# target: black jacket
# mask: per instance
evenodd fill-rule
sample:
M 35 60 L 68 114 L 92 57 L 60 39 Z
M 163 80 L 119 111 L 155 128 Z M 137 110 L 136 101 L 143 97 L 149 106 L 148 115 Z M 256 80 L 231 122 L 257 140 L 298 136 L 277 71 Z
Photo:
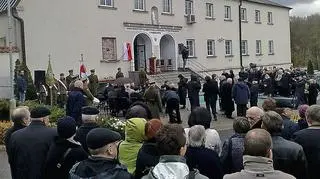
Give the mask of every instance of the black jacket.
M 187 83 L 188 87 L 188 94 L 189 98 L 191 97 L 195 98 L 199 98 L 199 92 L 201 88 L 201 84 L 200 81 L 197 80 L 197 77 L 192 75 L 191 77 L 191 81 Z
M 70 171 L 70 179 L 81 178 L 91 178 L 89 177 L 96 178 L 103 178 L 100 176 L 102 176 L 109 171 L 113 170 L 112 173 L 114 178 L 121 179 L 131 179 L 134 177 L 129 173 L 128 173 L 127 169 L 123 166 L 116 160 L 109 159 L 100 157 L 89 157 L 89 158 L 75 165 Z M 107 173 L 106 176 L 110 176 Z
M 196 169 L 198 169 L 201 174 L 206 176 L 210 179 L 222 179 L 223 177 L 223 172 L 221 163 L 218 155 L 215 151 L 202 147 L 188 147 L 185 157 L 186 157 L 187 163 L 189 170 Z
M 145 142 L 140 149 L 137 156 L 136 165 L 135 178 L 138 179 L 142 178 L 143 176 L 148 174 L 149 170 L 147 169 L 150 169 L 159 163 L 159 160 L 160 156 L 156 147 L 156 144 L 152 142 Z
M 217 100 L 217 97 L 219 93 L 219 90 L 217 81 L 213 80 L 209 80 L 211 81 L 207 81 L 204 85 L 203 83 L 203 90 L 202 90 L 204 93 L 204 97 L 205 101 L 208 101 L 209 98 L 214 98 L 212 99 Z
M 16 124 L 16 122 L 13 127 L 9 128 L 5 134 L 4 140 L 7 154 L 8 154 L 8 156 L 10 155 L 9 150 L 10 139 L 12 134 L 16 131 L 21 129 L 25 128 L 25 126 L 20 124 Z
M 10 144 L 10 156 L 9 161 L 12 171 L 12 179 L 40 179 L 44 178 L 45 164 L 46 159 L 51 143 L 57 135 L 56 129 L 49 128 L 45 126 L 43 122 L 39 121 L 32 121 L 30 125 L 23 129 L 19 130 L 12 134 Z
M 309 179 L 318 179 L 320 175 L 320 169 L 319 171 L 320 161 L 320 149 L 319 151 L 320 145 L 320 127 L 308 127 L 310 128 L 304 129 L 299 131 L 294 134 L 294 141 L 301 145 L 302 146 L 306 156 L 306 158 L 308 162 L 308 175 Z
M 95 129 L 93 128 L 97 128 L 99 127 L 98 124 L 94 123 L 83 123 L 77 131 L 75 136 L 74 139 L 75 140 L 81 143 L 81 145 L 86 152 L 89 153 L 89 152 L 86 141 L 86 137 L 90 130 Z
M 298 144 L 283 138 L 279 135 L 272 135 L 273 149 L 272 148 L 273 156 L 274 169 L 279 170 L 292 175 L 296 177 L 298 179 L 303 179 L 307 178 L 307 163 L 306 159 L 305 154 L 302 147 Z
M 69 177 L 69 172 L 73 165 L 78 162 L 82 161 L 88 158 L 88 154 L 84 151 L 80 144 L 77 144 L 61 138 L 60 137 L 56 137 L 55 141 L 51 144 L 47 157 L 46 163 L 46 167 L 45 178 L 48 179 L 68 179 Z M 61 166 L 60 168 L 56 168 L 58 163 L 62 165 Z M 70 149 L 70 151 L 67 155 L 66 153 L 68 149 Z M 64 155 L 66 155 L 65 157 L 64 159 Z
M 82 107 L 86 106 L 85 96 L 84 98 L 83 93 L 83 91 L 82 90 L 78 88 L 74 88 L 73 91 L 69 92 L 66 107 L 66 115 L 69 116 L 73 117 L 77 122 L 79 124 L 81 124 L 81 113 Z

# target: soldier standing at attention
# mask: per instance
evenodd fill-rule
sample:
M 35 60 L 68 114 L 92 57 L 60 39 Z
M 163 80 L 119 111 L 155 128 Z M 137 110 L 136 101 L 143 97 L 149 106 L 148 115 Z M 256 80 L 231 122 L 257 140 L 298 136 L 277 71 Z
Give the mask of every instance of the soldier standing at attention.
M 97 96 L 98 85 L 99 81 L 98 82 L 98 77 L 95 73 L 95 69 L 92 69 L 91 71 L 90 69 L 91 75 L 88 76 L 89 82 L 88 86 L 93 96 Z
M 116 79 L 123 77 L 124 77 L 124 75 L 121 71 L 121 68 L 118 68 L 118 72 L 116 74 Z
M 73 80 L 74 75 L 73 74 L 73 70 L 71 69 L 67 72 L 69 72 L 69 74 L 66 78 L 66 85 L 69 91 L 71 90 L 69 89 L 70 87 L 69 88 L 70 85 Z

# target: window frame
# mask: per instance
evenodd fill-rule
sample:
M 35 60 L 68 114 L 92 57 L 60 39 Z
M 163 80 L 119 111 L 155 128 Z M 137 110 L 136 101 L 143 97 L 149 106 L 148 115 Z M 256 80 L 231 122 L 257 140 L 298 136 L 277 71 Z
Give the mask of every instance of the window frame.
M 214 18 L 214 10 L 213 3 L 206 3 L 206 18 Z M 209 13 L 210 16 L 208 16 Z M 209 12 L 210 11 L 212 12 Z
M 117 38 L 115 37 L 101 37 L 101 43 L 102 57 L 102 61 L 108 62 L 109 61 L 117 61 Z M 104 48 L 105 48 L 103 44 L 104 44 L 104 40 L 112 40 L 114 41 L 113 45 L 114 53 L 113 55 L 114 59 L 108 59 L 104 58 L 105 56 L 104 52 Z
M 99 6 L 112 7 L 114 7 L 114 0 L 110 0 L 111 4 L 109 5 L 108 6 L 106 2 L 109 0 L 100 0 L 100 2 Z M 100 3 L 103 1 L 104 1 L 104 4 Z
M 273 40 L 269 40 L 268 43 L 268 54 L 270 55 L 274 55 L 274 41 Z
M 247 22 L 247 9 L 245 8 L 241 8 L 241 21 L 243 22 Z M 245 18 L 242 18 L 243 17 Z
M 185 15 L 194 14 L 194 4 L 193 0 L 185 0 Z M 189 12 L 190 9 L 190 14 Z
M 134 3 L 134 10 L 141 11 L 145 11 L 146 7 L 146 1 L 144 0 L 135 0 Z M 141 8 L 139 7 L 141 2 L 142 2 L 142 6 L 144 7 Z
M 255 23 L 261 23 L 261 11 L 259 10 L 255 10 Z M 257 18 L 258 16 L 258 20 Z
M 249 55 L 248 54 L 248 40 L 242 40 L 241 43 L 241 54 L 245 56 Z M 244 48 L 243 50 L 243 46 L 244 44 Z
M 232 40 L 225 40 L 225 56 L 232 56 L 233 51 L 232 50 Z M 228 48 L 230 49 L 227 49 L 227 43 L 230 42 L 229 45 L 229 47 Z M 227 53 L 228 50 L 229 50 L 231 52 Z
M 256 55 L 262 55 L 262 41 L 260 40 L 256 40 Z
M 172 0 L 163 0 L 163 10 L 162 8 L 163 12 L 163 13 L 172 14 Z M 167 8 L 169 9 L 166 9 Z M 167 10 L 169 11 L 166 11 Z
M 229 6 L 225 5 L 224 8 L 224 20 L 231 20 L 232 19 L 231 6 Z
M 215 40 L 211 39 L 208 39 L 207 42 L 207 56 L 210 57 L 214 57 L 215 55 Z M 210 45 L 211 48 L 209 48 Z M 211 52 L 211 54 L 208 53 Z
M 273 13 L 272 12 L 268 12 L 267 15 L 268 20 L 268 24 L 273 24 Z
M 188 49 L 188 53 L 189 51 L 188 57 L 195 57 L 195 39 L 187 39 L 186 42 L 186 46 Z M 192 45 L 190 46 L 189 42 L 192 42 Z M 192 55 L 191 53 L 192 51 Z M 190 48 L 191 47 L 193 48 Z

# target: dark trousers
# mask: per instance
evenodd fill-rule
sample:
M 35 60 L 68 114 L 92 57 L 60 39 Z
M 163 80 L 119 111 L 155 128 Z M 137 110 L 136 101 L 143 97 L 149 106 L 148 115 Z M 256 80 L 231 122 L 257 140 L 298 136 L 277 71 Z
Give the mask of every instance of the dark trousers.
M 212 97 L 208 97 L 208 99 L 206 101 L 206 107 L 209 112 L 212 110 L 213 117 L 214 115 L 216 118 L 216 107 L 217 99 L 216 99 Z
M 179 108 L 179 100 L 177 99 L 169 99 L 167 102 L 167 106 L 166 108 L 169 115 L 169 121 L 172 123 L 179 123 L 181 122 L 181 118 Z M 175 110 L 176 115 L 175 117 L 174 112 Z
M 250 107 L 257 106 L 258 99 L 256 98 L 258 97 L 252 97 L 250 100 Z
M 245 117 L 246 115 L 247 105 L 245 104 L 237 104 L 237 116 L 240 117 Z
M 193 111 L 195 108 L 200 106 L 199 96 L 189 96 L 189 99 L 191 107 L 191 111 Z

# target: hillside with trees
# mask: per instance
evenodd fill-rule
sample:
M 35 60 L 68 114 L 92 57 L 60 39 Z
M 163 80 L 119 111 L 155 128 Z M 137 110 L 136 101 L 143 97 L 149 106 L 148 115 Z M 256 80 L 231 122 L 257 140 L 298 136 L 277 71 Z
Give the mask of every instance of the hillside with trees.
M 308 65 L 308 61 L 311 61 L 315 70 L 319 70 L 320 66 L 320 14 L 315 14 L 317 15 L 313 15 L 305 17 L 291 17 L 291 45 L 292 61 L 295 67 L 305 67 Z

